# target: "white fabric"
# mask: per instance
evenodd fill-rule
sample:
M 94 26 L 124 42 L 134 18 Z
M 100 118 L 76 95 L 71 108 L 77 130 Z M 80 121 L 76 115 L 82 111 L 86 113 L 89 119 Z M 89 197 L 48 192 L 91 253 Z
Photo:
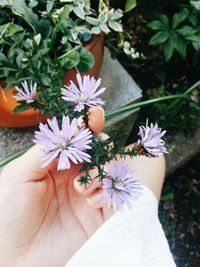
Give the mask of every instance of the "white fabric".
M 133 208 L 130 210 L 126 209 L 123 213 L 117 212 L 105 223 L 99 228 L 96 232 L 85 244 L 72 258 L 65 267 L 174 267 L 176 266 L 170 252 L 169 247 L 157 214 L 158 208 L 157 200 L 151 191 L 144 187 L 143 194 L 134 204 Z

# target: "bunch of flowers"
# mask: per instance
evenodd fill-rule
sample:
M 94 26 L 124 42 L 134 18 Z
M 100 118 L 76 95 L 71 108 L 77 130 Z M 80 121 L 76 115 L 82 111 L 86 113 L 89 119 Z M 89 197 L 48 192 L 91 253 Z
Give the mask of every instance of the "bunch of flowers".
M 69 85 L 60 90 L 60 96 L 69 108 L 70 113 L 66 114 L 62 114 L 56 118 L 55 116 L 49 118 L 45 124 L 41 123 L 39 126 L 39 130 L 35 132 L 35 136 L 34 143 L 42 145 L 42 150 L 44 155 L 42 168 L 57 158 L 57 170 L 62 171 L 70 168 L 72 164 L 81 164 L 80 171 L 84 171 L 84 175 L 81 176 L 80 183 L 87 184 L 91 178 L 89 172 L 90 168 L 98 168 L 98 175 L 95 177 L 101 182 L 103 187 L 108 194 L 109 201 L 108 205 L 113 207 L 116 210 L 121 210 L 125 205 L 131 208 L 133 202 L 141 193 L 142 186 L 140 185 L 138 177 L 135 176 L 133 168 L 123 160 L 126 156 L 133 157 L 139 155 L 143 155 L 149 157 L 156 157 L 167 152 L 164 140 L 161 140 L 165 133 L 157 125 L 149 124 L 147 120 L 146 126 L 141 126 L 138 133 L 139 139 L 134 145 L 132 149 L 127 149 L 117 145 L 113 145 L 113 141 L 111 138 L 104 140 L 98 137 L 91 129 L 88 122 L 88 117 L 90 113 L 90 109 L 94 107 L 99 107 L 105 104 L 100 97 L 107 88 L 99 88 L 101 83 L 101 79 L 95 80 L 95 78 L 87 75 L 82 76 L 77 73 L 77 83 L 70 81 Z M 21 88 L 16 87 L 17 94 L 13 97 L 19 101 L 24 101 L 28 106 L 38 101 L 37 85 L 23 81 Z M 121 158 L 121 160 L 116 160 L 117 153 Z

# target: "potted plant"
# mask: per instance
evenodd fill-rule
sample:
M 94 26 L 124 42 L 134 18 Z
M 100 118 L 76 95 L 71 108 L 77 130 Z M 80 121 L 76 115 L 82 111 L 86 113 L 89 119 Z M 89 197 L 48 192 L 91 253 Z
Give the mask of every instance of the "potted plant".
M 108 34 L 112 31 L 121 32 L 122 28 L 120 21 L 123 14 L 121 10 L 116 10 L 106 5 L 103 0 L 99 1 L 82 0 L 15 0 L 11 1 L 7 0 L 0 1 L 0 126 L 13 127 L 22 127 L 35 125 L 45 118 L 43 114 L 54 112 L 61 113 L 61 110 L 66 109 L 59 101 L 60 88 L 66 83 L 74 79 L 76 72 L 85 73 L 89 72 L 90 76 L 97 76 L 101 66 L 103 54 L 103 44 L 104 34 Z M 20 86 L 23 81 L 27 81 L 29 87 L 37 82 L 38 103 L 45 103 L 43 104 L 25 105 L 21 103 L 17 103 L 13 96 L 15 93 L 15 86 Z

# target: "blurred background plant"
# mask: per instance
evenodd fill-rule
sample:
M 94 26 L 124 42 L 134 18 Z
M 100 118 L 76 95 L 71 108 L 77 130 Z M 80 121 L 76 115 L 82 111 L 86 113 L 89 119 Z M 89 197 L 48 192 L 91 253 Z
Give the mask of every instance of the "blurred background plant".
M 119 34 L 118 38 L 111 38 L 116 34 L 109 35 L 110 41 L 108 44 L 112 52 L 113 57 L 117 57 L 143 90 L 144 98 L 148 99 L 175 94 L 182 94 L 191 86 L 200 80 L 200 5 L 200 1 L 179 0 L 171 1 L 152 0 L 152 1 L 138 0 L 137 2 L 132 0 L 132 8 L 126 12 L 122 20 L 124 31 L 123 36 L 126 35 L 126 41 L 118 40 L 123 34 Z M 148 117 L 153 121 L 158 121 L 162 127 L 166 128 L 172 132 L 183 131 L 186 133 L 190 133 L 200 125 L 200 92 L 198 87 L 190 93 L 189 97 L 173 105 L 167 101 L 154 104 L 153 106 L 144 109 L 140 114 L 140 119 Z M 120 7 L 125 11 L 126 1 L 111 0 L 112 4 L 115 8 Z M 120 54 L 122 49 L 125 51 L 127 56 Z
M 200 154 L 199 154 L 184 166 L 168 177 L 165 181 L 164 187 L 159 208 L 159 216 L 165 232 L 170 244 L 171 251 L 172 251 L 178 267 L 196 267 L 200 266 L 200 255 L 199 257 L 200 245 L 199 241 L 200 235 L 200 227 L 199 223 L 200 219 L 199 207 L 200 201 L 199 202 L 200 190 Z
M 156 121 L 164 128 L 168 130 L 168 134 L 172 136 L 184 132 L 190 139 L 200 125 L 200 50 L 200 1 L 180 0 L 169 1 L 155 0 L 148 1 L 142 0 L 138 0 L 133 9 L 125 13 L 122 20 L 127 42 L 120 42 L 118 38 L 113 38 L 109 43 L 113 57 L 117 57 L 133 78 L 140 86 L 143 90 L 144 100 L 148 100 L 176 94 L 182 94 L 188 92 L 188 88 L 193 88 L 188 95 L 188 97 L 172 103 L 167 101 L 155 103 L 140 110 L 139 117 L 130 136 L 128 143 L 133 141 L 133 136 L 138 126 L 137 122 L 143 120 L 147 117 L 152 121 Z M 200 266 L 200 259 L 199 232 L 200 234 L 199 216 L 200 168 L 199 170 L 200 155 L 198 155 L 180 169 L 173 174 L 167 177 L 164 186 L 160 204 L 159 215 L 175 259 L 178 267 L 196 267 Z M 112 3 L 115 8 L 119 7 L 124 10 L 125 6 L 125 1 L 121 1 L 113 0 Z M 129 51 L 125 56 L 121 54 L 121 48 Z

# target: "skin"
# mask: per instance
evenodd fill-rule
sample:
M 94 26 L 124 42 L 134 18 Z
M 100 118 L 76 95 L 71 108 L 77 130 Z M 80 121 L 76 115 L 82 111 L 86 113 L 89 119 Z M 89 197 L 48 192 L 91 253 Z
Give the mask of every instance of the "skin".
M 76 252 L 104 222 L 113 214 L 113 210 L 107 208 L 106 194 L 102 189 L 100 185 L 95 178 L 86 188 L 78 183 L 80 165 L 72 165 L 70 170 L 60 172 L 56 170 L 56 160 L 45 168 L 41 168 L 42 155 L 40 146 L 35 146 L 21 157 L 8 164 L 1 173 L 0 178 L 0 267 L 47 267 L 63 267 Z M 159 200 L 164 174 L 164 158 L 148 159 L 141 157 L 133 159 L 125 159 L 136 167 L 137 175 L 141 177 L 141 182 L 152 190 Z M 96 169 L 91 171 L 92 178 L 95 177 Z M 105 114 L 102 112 L 102 122 Z M 96 132 L 100 131 L 99 124 Z M 89 116 L 95 116 L 95 110 L 93 110 L 93 115 Z

